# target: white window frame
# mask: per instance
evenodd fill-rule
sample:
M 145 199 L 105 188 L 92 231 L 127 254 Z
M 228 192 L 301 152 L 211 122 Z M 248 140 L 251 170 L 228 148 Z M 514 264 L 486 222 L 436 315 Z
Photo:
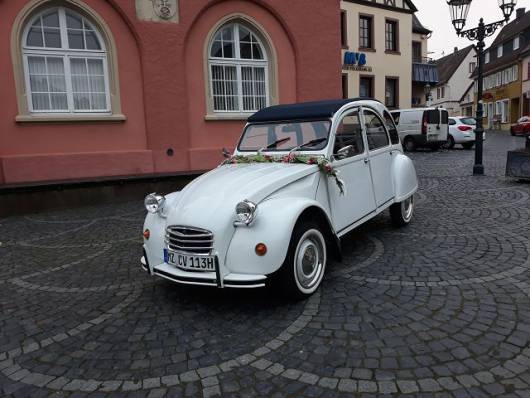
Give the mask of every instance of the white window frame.
M 497 47 L 497 57 L 499 58 L 503 56 L 503 46 L 502 44 Z
M 513 49 L 515 50 L 519 49 L 520 45 L 520 40 L 519 36 L 518 36 L 514 38 L 513 43 Z
M 488 50 L 486 53 L 485 51 L 485 62 L 486 64 L 490 62 L 490 54 Z
M 22 37 L 21 50 L 23 58 L 24 76 L 26 87 L 26 93 L 29 112 L 36 114 L 111 114 L 111 105 L 108 64 L 108 55 L 103 38 L 97 28 L 92 24 L 83 16 L 76 12 L 71 10 L 67 10 L 84 19 L 90 26 L 95 33 L 101 47 L 101 50 L 78 49 L 72 50 L 68 48 L 68 38 L 66 20 L 66 9 L 63 7 L 50 7 L 40 12 L 28 21 L 23 31 Z M 62 58 L 66 88 L 68 110 L 55 110 L 51 109 L 45 110 L 40 109 L 36 110 L 33 106 L 28 59 L 30 57 L 49 57 Z M 70 58 L 97 59 L 102 60 L 104 77 L 106 105 L 106 109 L 88 110 L 76 110 L 74 107 Z M 61 48 L 36 47 L 27 45 L 27 38 L 29 31 L 36 20 L 44 14 L 52 11 L 58 11 L 61 42 Z
M 212 35 L 212 39 L 208 49 L 208 73 L 210 93 L 210 97 L 212 101 L 211 109 L 214 114 L 250 114 L 255 113 L 259 109 L 251 110 L 245 110 L 243 106 L 243 90 L 242 67 L 259 67 L 264 69 L 265 87 L 266 94 L 265 97 L 265 107 L 270 106 L 269 68 L 269 61 L 266 50 L 260 38 L 253 29 L 243 24 L 237 22 L 233 22 L 222 26 Z M 238 104 L 238 109 L 234 110 L 216 110 L 215 108 L 212 66 L 229 66 L 236 67 L 237 90 Z M 233 30 L 234 46 L 234 58 L 211 57 L 211 53 L 213 44 L 218 33 L 229 27 Z M 245 59 L 241 58 L 240 48 L 239 25 L 252 33 L 258 42 L 262 52 L 263 56 L 262 60 Z

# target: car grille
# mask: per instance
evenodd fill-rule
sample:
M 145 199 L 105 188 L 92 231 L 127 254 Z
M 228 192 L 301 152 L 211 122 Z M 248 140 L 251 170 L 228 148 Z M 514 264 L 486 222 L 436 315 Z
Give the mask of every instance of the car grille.
M 206 230 L 192 227 L 182 226 L 167 226 L 166 231 L 165 242 L 170 250 L 178 251 L 191 254 L 210 255 L 213 248 L 213 232 Z

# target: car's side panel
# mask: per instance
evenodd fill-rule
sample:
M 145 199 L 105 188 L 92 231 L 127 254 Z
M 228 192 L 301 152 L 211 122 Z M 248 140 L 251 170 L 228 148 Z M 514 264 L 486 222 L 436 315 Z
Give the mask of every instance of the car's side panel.
M 407 198 L 417 191 L 418 187 L 416 172 L 412 160 L 408 157 L 400 153 L 396 153 L 393 159 L 392 166 L 392 177 L 395 190 L 395 202 L 399 202 Z
M 252 226 L 248 228 L 243 227 L 237 228 L 229 246 L 225 263 L 231 272 L 250 274 L 271 274 L 279 269 L 285 260 L 293 229 L 301 213 L 309 207 L 315 206 L 321 209 L 327 215 L 327 211 L 317 201 L 308 198 L 292 197 L 282 197 L 267 200 L 259 204 L 259 214 Z M 264 243 L 267 247 L 267 254 L 259 257 L 255 252 L 255 248 L 258 243 Z

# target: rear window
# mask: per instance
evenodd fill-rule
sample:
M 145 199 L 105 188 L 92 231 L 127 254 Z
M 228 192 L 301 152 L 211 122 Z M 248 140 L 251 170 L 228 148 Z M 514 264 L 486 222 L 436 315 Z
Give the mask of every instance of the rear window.
M 476 119 L 472 118 L 460 118 L 461 122 L 466 125 L 475 126 L 476 124 Z
M 439 124 L 440 122 L 440 112 L 437 110 L 426 110 L 428 111 L 424 111 L 424 118 L 426 118 L 428 124 Z
M 441 123 L 444 124 L 448 124 L 448 111 L 444 110 L 442 110 L 441 113 Z

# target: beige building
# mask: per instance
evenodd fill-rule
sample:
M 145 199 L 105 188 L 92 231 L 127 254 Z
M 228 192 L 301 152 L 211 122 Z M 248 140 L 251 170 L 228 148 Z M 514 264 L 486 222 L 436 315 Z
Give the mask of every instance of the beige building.
M 397 0 L 391 1 L 341 0 L 342 16 L 341 21 L 342 29 L 343 63 L 342 76 L 343 94 L 345 98 L 360 97 L 373 97 L 383 102 L 390 108 L 409 108 L 414 105 L 419 106 L 425 103 L 424 87 L 427 83 L 436 84 L 436 68 L 427 62 L 427 41 L 430 31 L 422 26 L 414 15 L 417 10 L 411 0 Z

